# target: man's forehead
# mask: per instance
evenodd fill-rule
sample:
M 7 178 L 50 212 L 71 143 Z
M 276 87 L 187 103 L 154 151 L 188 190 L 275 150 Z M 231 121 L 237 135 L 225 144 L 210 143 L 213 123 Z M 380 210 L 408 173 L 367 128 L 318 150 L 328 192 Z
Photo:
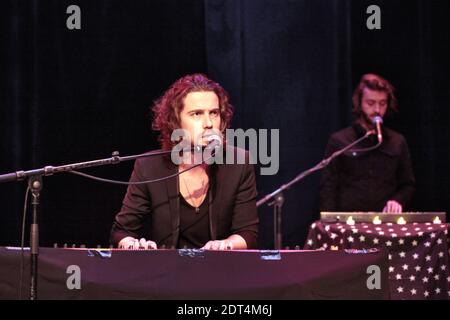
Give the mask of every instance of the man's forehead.
M 364 98 L 381 100 L 382 99 L 387 99 L 388 96 L 387 92 L 382 91 L 378 90 L 373 90 L 369 88 L 364 88 L 363 92 L 363 96 Z

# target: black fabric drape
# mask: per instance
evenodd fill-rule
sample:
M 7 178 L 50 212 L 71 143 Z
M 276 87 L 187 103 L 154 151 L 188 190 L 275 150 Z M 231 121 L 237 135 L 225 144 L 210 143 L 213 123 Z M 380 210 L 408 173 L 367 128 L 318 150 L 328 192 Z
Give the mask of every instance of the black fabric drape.
M 1 154 L 0 173 L 109 157 L 114 150 L 120 151 L 121 155 L 135 154 L 157 148 L 156 135 L 151 131 L 149 108 L 153 101 L 176 79 L 187 73 L 206 72 L 204 33 L 204 7 L 202 1 L 135 1 L 127 2 L 115 0 L 75 1 L 11 1 L 2 2 L 2 27 L 0 121 L 1 134 L 0 141 Z M 65 244 L 108 245 L 108 238 L 114 215 L 119 210 L 126 187 L 95 182 L 68 174 L 60 174 L 44 179 L 40 219 L 41 245 Z M 6 245 L 19 244 L 20 225 L 26 182 L 0 184 L 0 201 L 2 205 L 0 216 L 0 243 Z M 128 181 L 134 164 L 125 163 L 118 166 L 89 169 L 89 173 Z M 81 30 L 70 30 L 66 27 L 67 7 L 74 4 L 81 8 Z
M 334 1 L 229 1 L 218 0 L 206 2 L 206 34 L 208 69 L 213 77 L 217 78 L 230 90 L 237 107 L 235 124 L 244 128 L 280 128 L 280 172 L 275 176 L 261 176 L 258 180 L 259 195 L 266 194 L 321 160 L 329 134 L 351 124 L 351 94 L 363 73 L 373 72 L 385 76 L 397 88 L 400 112 L 385 123 L 405 135 L 411 150 L 417 185 L 413 206 L 408 210 L 429 211 L 450 211 L 449 193 L 450 187 L 450 131 L 446 124 L 449 118 L 449 94 L 450 82 L 446 74 L 450 68 L 448 60 L 450 39 L 446 16 L 449 6 L 443 1 Z M 309 222 L 318 217 L 319 173 L 305 179 L 285 194 L 286 199 L 283 209 L 284 245 L 292 247 L 303 243 Z M 273 244 L 272 213 L 270 208 L 265 207 L 260 210 L 262 247 L 269 247 Z M 381 10 L 381 30 L 370 30 L 365 26 L 368 15 L 365 11 L 369 5 L 378 5 Z

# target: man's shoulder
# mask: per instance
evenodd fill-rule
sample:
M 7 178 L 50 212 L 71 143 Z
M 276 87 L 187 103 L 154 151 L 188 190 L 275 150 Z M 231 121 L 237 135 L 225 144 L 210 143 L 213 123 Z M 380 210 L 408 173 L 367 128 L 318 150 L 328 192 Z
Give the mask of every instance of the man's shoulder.
M 400 133 L 394 130 L 387 127 L 384 127 L 384 130 L 385 132 L 389 137 L 391 139 L 398 142 L 405 142 L 406 140 L 404 136 Z
M 175 166 L 171 160 L 170 153 L 165 153 L 165 150 L 160 149 L 154 150 L 143 153 L 143 157 L 136 159 L 135 168 L 141 169 L 145 168 L 146 171 L 151 170 L 149 171 L 155 170 L 160 171 L 158 170 L 170 169 Z

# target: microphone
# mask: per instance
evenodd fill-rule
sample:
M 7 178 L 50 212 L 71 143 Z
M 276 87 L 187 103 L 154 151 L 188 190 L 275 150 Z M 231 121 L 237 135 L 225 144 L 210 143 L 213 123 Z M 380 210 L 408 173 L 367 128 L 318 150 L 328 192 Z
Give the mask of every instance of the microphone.
M 372 118 L 372 123 L 376 125 L 377 136 L 378 138 L 379 143 L 381 144 L 383 139 L 382 138 L 381 124 L 383 124 L 383 120 L 381 116 L 376 116 Z
M 222 139 L 219 135 L 215 134 L 207 136 L 208 144 L 204 149 L 213 150 L 222 145 Z

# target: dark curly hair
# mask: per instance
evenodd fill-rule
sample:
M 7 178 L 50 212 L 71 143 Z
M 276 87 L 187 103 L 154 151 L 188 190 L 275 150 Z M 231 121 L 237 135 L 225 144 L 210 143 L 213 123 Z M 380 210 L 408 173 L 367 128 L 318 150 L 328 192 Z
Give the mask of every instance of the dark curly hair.
M 372 90 L 386 92 L 388 97 L 388 105 L 387 112 L 389 113 L 398 111 L 398 107 L 397 100 L 394 93 L 395 89 L 387 80 L 380 76 L 375 74 L 370 73 L 368 74 L 364 74 L 361 79 L 353 94 L 352 99 L 353 107 L 352 111 L 354 116 L 358 117 L 362 114 L 361 107 L 361 102 L 364 88 L 367 88 Z
M 180 128 L 180 114 L 184 106 L 184 99 L 190 92 L 213 92 L 217 95 L 219 102 L 221 125 L 220 129 L 222 133 L 229 127 L 233 114 L 234 107 L 230 104 L 228 93 L 217 83 L 213 81 L 203 74 L 187 75 L 179 79 L 174 83 L 170 87 L 162 96 L 155 101 L 152 107 L 153 115 L 152 130 L 160 131 L 159 140 L 162 149 L 169 150 L 177 143 L 171 141 L 171 135 L 174 130 Z

